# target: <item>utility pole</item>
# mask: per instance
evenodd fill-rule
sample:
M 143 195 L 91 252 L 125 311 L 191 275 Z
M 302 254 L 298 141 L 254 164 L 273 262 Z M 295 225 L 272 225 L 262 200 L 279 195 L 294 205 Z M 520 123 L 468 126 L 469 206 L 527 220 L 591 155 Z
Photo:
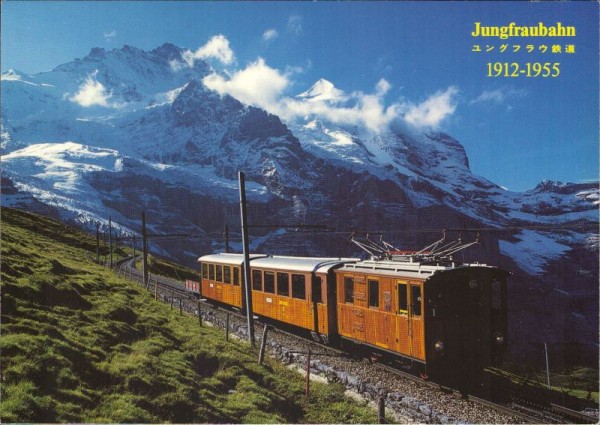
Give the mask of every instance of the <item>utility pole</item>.
M 146 223 L 145 212 L 142 212 L 142 234 L 143 242 L 142 246 L 143 252 L 143 283 L 146 289 L 148 289 L 148 274 L 147 253 L 148 255 L 147 248 L 147 242 Z
M 545 341 L 544 346 L 545 358 L 546 366 L 547 384 L 548 388 L 551 389 L 550 380 L 549 368 L 548 353 L 547 344 Z
M 229 228 L 227 223 L 225 226 L 224 232 L 225 238 L 225 253 L 229 253 L 230 252 L 229 241 Z
M 243 172 L 239 170 L 238 174 L 239 182 L 240 206 L 241 220 L 242 240 L 244 260 L 244 279 L 243 283 L 245 291 L 246 312 L 247 316 L 248 337 L 250 341 L 251 347 L 253 350 L 255 348 L 253 315 L 252 296 L 250 269 L 250 263 L 248 232 L 245 187 L 245 176 Z
M 100 254 L 99 247 L 100 235 L 99 231 L 100 223 L 98 222 L 96 222 L 96 261 L 99 265 L 100 261 Z
M 305 391 L 305 395 L 307 399 L 308 399 L 310 391 L 310 367 L 311 353 L 311 349 L 309 348 L 307 352 L 306 359 L 306 372 Z
M 136 237 L 137 236 L 133 235 L 133 252 L 134 264 L 134 268 L 135 266 L 136 249 Z
M 110 215 L 109 217 L 109 242 L 110 262 L 110 268 L 114 267 L 113 266 L 113 255 L 112 236 L 112 223 Z
M 263 363 L 265 350 L 266 346 L 267 337 L 267 333 L 269 329 L 269 325 L 265 325 L 263 331 L 259 353 L 258 363 L 261 364 Z

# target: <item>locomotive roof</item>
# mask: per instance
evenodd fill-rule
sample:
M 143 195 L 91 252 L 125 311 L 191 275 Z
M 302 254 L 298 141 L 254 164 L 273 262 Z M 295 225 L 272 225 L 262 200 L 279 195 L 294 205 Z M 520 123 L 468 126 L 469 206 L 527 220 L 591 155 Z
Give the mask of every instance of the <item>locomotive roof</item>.
M 342 264 L 359 261 L 359 258 L 342 258 L 310 257 L 275 256 L 274 256 L 253 259 L 251 265 L 254 267 L 266 268 L 280 270 L 284 270 L 304 272 L 315 272 L 326 273 L 333 267 Z
M 482 264 L 476 264 L 452 262 L 446 262 L 437 264 L 416 262 L 404 262 L 384 260 L 366 260 L 354 263 L 348 263 L 338 270 L 341 272 L 371 272 L 383 275 L 402 277 L 426 279 L 436 273 L 461 268 L 470 268 L 474 267 L 491 268 L 495 268 Z
M 218 253 L 216 254 L 211 254 L 203 256 L 198 259 L 199 262 L 208 262 L 222 264 L 231 264 L 239 266 L 243 264 L 244 258 L 244 254 L 232 253 Z M 249 256 L 251 261 L 256 258 L 266 257 L 266 254 L 250 254 Z

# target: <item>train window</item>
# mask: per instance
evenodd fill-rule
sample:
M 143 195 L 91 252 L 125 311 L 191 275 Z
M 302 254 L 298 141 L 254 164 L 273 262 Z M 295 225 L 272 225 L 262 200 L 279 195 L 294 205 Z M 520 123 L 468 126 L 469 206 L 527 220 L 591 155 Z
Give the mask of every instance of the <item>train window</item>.
M 233 284 L 237 286 L 239 286 L 240 281 L 239 277 L 240 273 L 240 268 L 238 267 L 234 267 L 233 270 Z
M 222 265 L 216 265 L 216 281 L 221 282 L 222 282 Z
M 421 287 L 416 285 L 411 285 L 411 300 L 412 314 L 415 316 L 420 316 L 421 314 Z
M 298 274 L 292 274 L 292 297 L 299 299 L 306 299 L 306 289 L 305 276 Z M 313 300 L 314 301 L 314 297 Z
M 208 264 L 206 263 L 202 263 L 202 278 L 207 279 L 208 279 Z
M 317 276 L 314 276 L 312 282 L 312 301 L 316 303 L 322 303 L 322 292 L 321 284 L 322 286 L 322 281 L 321 277 Z
M 288 273 L 284 273 L 278 272 L 277 275 L 277 294 L 283 296 L 289 296 L 289 275 Z
M 209 267 L 209 280 L 214 280 L 215 278 L 215 266 L 214 264 L 210 264 Z
M 398 284 L 398 312 L 401 314 L 407 314 L 408 312 L 408 304 L 407 289 L 407 285 L 405 284 Z
M 492 297 L 491 302 L 492 309 L 499 310 L 501 310 L 502 306 L 502 293 L 501 282 L 495 279 L 494 279 L 491 284 Z
M 230 284 L 231 282 L 231 270 L 230 266 L 223 266 L 223 282 L 227 284 Z
M 369 297 L 368 301 L 369 303 L 369 307 L 379 307 L 379 282 L 376 280 L 368 280 L 368 285 Z
M 266 271 L 265 270 L 264 277 L 264 291 L 270 293 L 275 293 L 275 279 L 274 272 Z
M 353 303 L 354 301 L 354 282 L 352 277 L 345 277 L 344 280 L 344 301 L 347 303 Z
M 262 291 L 262 271 L 260 270 L 252 270 L 252 286 L 253 290 Z

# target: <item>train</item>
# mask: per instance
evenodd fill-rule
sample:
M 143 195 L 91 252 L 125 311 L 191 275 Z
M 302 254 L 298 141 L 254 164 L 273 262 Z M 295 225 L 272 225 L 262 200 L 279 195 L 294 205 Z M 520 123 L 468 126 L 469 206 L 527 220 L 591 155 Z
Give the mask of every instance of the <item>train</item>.
M 483 264 L 456 262 L 449 253 L 454 253 L 457 245 L 450 243 L 451 249 L 438 249 L 441 240 L 430 250 L 408 252 L 391 249 L 389 244 L 362 243 L 352 240 L 372 255 L 368 259 L 282 256 L 251 253 L 249 262 L 251 282 L 253 314 L 270 321 L 310 333 L 315 339 L 324 343 L 370 352 L 373 358 L 389 358 L 427 379 L 454 386 L 467 386 L 477 381 L 478 374 L 487 367 L 500 364 L 507 342 L 507 271 Z M 231 253 L 218 253 L 200 256 L 200 283 L 187 283 L 191 291 L 212 302 L 240 309 L 245 309 L 244 284 L 244 255 Z

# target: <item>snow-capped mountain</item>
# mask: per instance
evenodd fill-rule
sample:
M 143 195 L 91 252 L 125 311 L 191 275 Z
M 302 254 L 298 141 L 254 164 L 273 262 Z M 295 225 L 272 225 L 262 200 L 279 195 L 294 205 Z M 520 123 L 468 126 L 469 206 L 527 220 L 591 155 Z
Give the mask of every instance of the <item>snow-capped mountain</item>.
M 310 89 L 296 96 L 296 97 L 304 100 L 308 102 L 324 101 L 328 101 L 335 102 L 344 99 L 344 95 L 342 91 L 336 88 L 333 83 L 325 79 L 319 79 Z
M 246 172 L 250 219 L 255 224 L 321 223 L 342 231 L 377 230 L 386 232 L 388 240 L 406 249 L 420 248 L 439 237 L 442 229 L 485 229 L 482 244 L 465 257 L 507 267 L 520 279 L 514 291 L 523 300 L 528 300 L 527 291 L 553 283 L 552 288 L 572 302 L 589 323 L 577 323 L 579 334 L 597 341 L 598 249 L 598 184 L 568 184 L 545 182 L 525 193 L 510 192 L 470 172 L 467 154 L 459 141 L 444 133 L 391 130 L 380 134 L 360 126 L 348 127 L 310 117 L 303 121 L 283 122 L 279 117 L 208 89 L 202 80 L 213 71 L 204 61 L 185 62 L 182 48 L 167 44 L 148 52 L 128 46 L 114 50 L 94 49 L 85 57 L 33 76 L 14 71 L 2 74 L 2 205 L 34 209 L 92 229 L 98 221 L 106 228 L 109 216 L 122 233 L 139 233 L 141 212 L 145 211 L 152 234 L 193 234 L 189 239 L 157 239 L 150 242 L 155 252 L 192 264 L 197 256 L 223 247 L 221 231 L 226 223 L 234 230 L 239 221 L 237 171 Z M 355 255 L 354 247 L 344 242 L 347 235 L 299 232 L 263 228 L 253 233 L 253 250 L 303 255 Z M 323 78 L 294 99 L 305 103 L 343 101 L 345 94 Z M 572 274 L 577 276 L 577 288 L 573 288 Z M 423 229 L 441 229 L 431 234 Z

